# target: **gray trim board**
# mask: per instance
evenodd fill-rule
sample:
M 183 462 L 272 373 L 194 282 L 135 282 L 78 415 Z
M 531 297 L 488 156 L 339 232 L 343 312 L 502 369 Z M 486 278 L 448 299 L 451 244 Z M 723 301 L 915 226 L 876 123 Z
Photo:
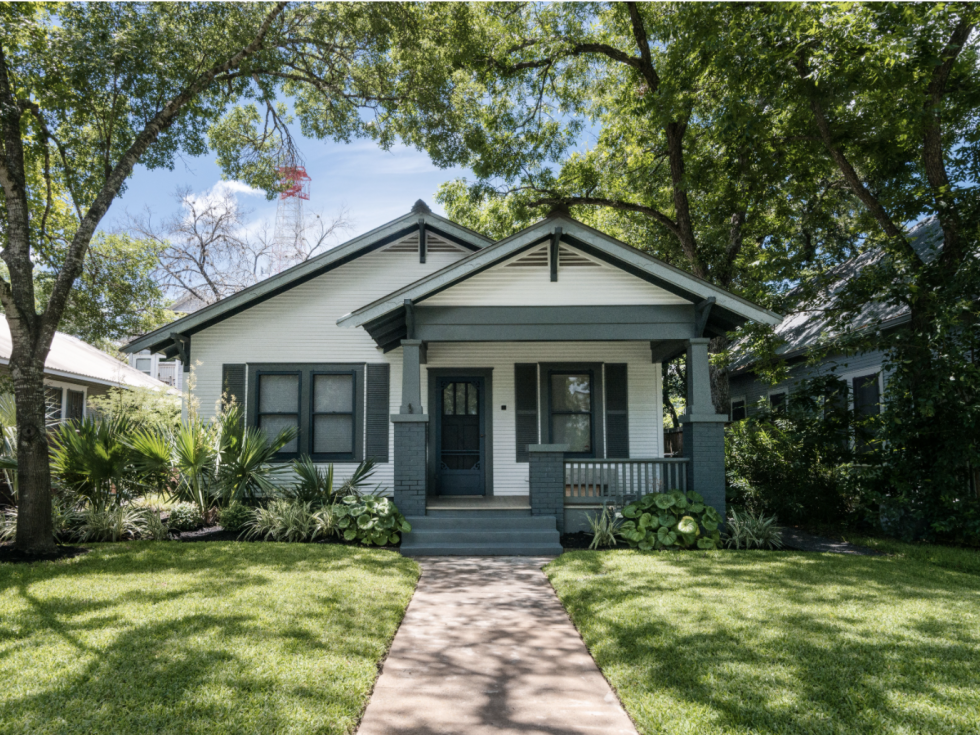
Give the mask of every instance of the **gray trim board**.
M 437 393 L 438 379 L 450 377 L 476 377 L 483 378 L 486 393 L 485 400 L 486 409 L 484 418 L 485 448 L 484 456 L 486 464 L 485 471 L 485 497 L 492 497 L 494 493 L 493 476 L 493 368 L 427 368 L 427 406 L 431 415 L 439 403 Z M 438 421 L 429 421 L 428 437 L 427 478 L 426 486 L 432 494 L 435 490 L 436 463 L 438 456 Z

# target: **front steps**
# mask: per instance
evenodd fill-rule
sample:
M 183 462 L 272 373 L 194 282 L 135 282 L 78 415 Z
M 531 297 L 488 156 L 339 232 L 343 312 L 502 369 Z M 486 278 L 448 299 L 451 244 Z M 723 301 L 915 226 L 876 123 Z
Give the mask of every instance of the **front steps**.
M 429 509 L 426 516 L 415 516 L 406 518 L 412 526 L 412 531 L 402 536 L 401 553 L 406 556 L 554 556 L 563 553 L 554 516 L 531 516 L 529 509 L 510 509 L 460 510 L 447 509 Z

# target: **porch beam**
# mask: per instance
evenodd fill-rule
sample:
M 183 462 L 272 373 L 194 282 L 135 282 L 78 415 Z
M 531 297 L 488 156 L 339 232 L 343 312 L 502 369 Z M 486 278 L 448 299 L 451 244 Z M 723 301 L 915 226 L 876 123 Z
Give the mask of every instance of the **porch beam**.
M 403 351 L 402 378 L 402 403 L 400 409 L 400 414 L 420 414 L 424 413 L 422 406 L 420 385 L 421 357 L 422 342 L 419 340 L 405 339 L 400 341 Z
M 686 348 L 685 342 L 681 340 L 673 341 L 651 341 L 650 345 L 651 351 L 651 363 L 664 363 L 672 361 L 685 352 Z

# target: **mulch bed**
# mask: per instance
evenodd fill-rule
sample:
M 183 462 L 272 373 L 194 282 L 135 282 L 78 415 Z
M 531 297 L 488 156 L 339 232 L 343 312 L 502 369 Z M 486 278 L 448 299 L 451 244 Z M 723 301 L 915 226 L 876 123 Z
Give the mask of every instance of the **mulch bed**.
M 579 532 L 562 534 L 560 538 L 560 543 L 564 550 L 587 550 L 592 541 L 592 534 L 581 531 Z
M 54 561 L 76 557 L 88 553 L 89 549 L 75 546 L 58 546 L 56 551 L 52 554 L 34 554 L 22 552 L 11 545 L 0 545 L 0 563 L 10 563 L 14 564 L 23 563 L 29 564 L 44 561 Z

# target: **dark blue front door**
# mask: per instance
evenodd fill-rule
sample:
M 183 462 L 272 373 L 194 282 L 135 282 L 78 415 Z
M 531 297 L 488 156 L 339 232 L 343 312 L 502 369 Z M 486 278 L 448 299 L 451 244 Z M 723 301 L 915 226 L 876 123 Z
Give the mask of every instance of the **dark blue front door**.
M 436 475 L 436 488 L 439 495 L 485 495 L 485 437 L 484 422 L 485 406 L 483 378 L 473 377 L 461 378 L 439 378 L 438 445 L 438 457 Z

